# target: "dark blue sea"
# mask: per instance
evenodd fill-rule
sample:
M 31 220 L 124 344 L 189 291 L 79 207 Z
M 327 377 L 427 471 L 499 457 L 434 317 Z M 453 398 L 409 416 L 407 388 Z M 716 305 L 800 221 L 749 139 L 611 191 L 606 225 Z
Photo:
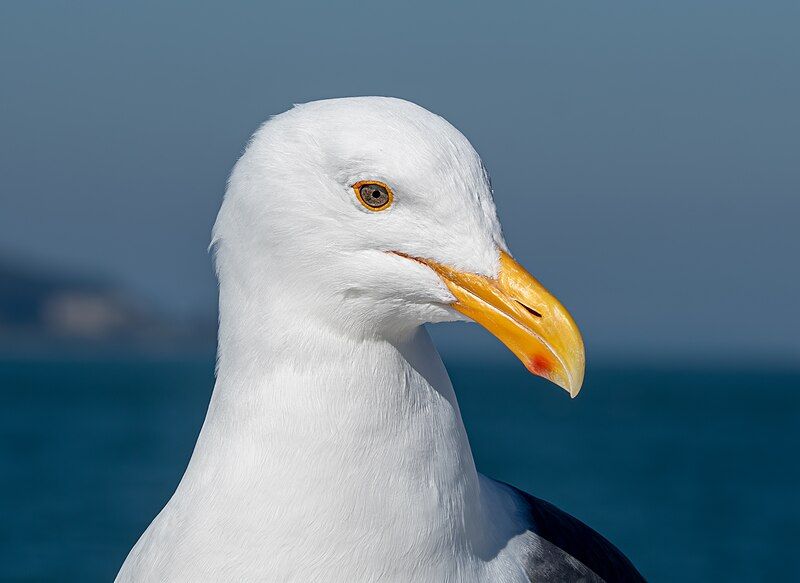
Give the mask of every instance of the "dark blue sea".
M 800 370 L 726 368 L 590 367 L 582 394 L 575 400 L 519 368 L 467 365 L 448 362 L 480 471 L 550 500 L 594 527 L 616 543 L 652 582 L 800 581 L 800 501 Z M 213 381 L 213 362 L 209 360 L 71 361 L 20 361 L 0 363 L 0 576 L 4 581 L 111 582 L 130 547 L 169 497 L 181 477 L 202 422 Z

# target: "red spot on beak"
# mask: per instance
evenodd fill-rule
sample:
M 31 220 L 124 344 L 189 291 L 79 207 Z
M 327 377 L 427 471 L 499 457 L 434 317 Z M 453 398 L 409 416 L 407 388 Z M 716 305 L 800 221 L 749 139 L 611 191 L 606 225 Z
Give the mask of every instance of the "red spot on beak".
M 542 355 L 536 355 L 527 362 L 526 368 L 532 373 L 539 376 L 545 377 L 552 371 L 552 366 L 548 358 Z

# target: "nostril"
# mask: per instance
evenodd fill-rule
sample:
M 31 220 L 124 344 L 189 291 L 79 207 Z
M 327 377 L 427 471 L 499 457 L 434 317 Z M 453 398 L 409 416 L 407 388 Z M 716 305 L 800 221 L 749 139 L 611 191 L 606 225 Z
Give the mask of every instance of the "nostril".
M 523 303 L 518 300 L 514 300 L 530 313 L 535 316 L 539 318 L 542 318 L 542 314 Z

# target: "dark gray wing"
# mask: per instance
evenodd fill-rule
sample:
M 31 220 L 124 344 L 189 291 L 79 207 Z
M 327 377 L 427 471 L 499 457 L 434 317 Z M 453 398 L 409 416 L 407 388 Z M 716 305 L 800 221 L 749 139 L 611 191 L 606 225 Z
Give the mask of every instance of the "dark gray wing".
M 539 540 L 541 544 L 533 545 L 524 559 L 528 575 L 534 583 L 547 582 L 594 582 L 603 581 L 610 583 L 646 582 L 643 577 L 626 556 L 604 537 L 580 521 L 547 502 L 524 492 L 512 486 L 508 486 L 518 497 L 521 504 L 527 512 L 531 531 Z

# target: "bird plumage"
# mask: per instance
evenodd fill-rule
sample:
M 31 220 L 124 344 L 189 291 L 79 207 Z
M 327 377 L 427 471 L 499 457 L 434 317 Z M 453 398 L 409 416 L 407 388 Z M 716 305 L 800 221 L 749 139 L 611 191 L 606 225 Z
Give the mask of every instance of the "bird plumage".
M 405 257 L 425 257 L 486 278 L 497 277 L 504 244 L 486 171 L 468 141 L 444 119 L 406 101 L 384 98 L 352 98 L 302 105 L 267 122 L 255 135 L 233 172 L 214 231 L 213 245 L 220 286 L 220 322 L 217 379 L 208 413 L 188 468 L 174 495 L 133 548 L 116 579 L 120 583 L 151 581 L 388 581 L 443 582 L 556 580 L 569 571 L 593 581 L 619 572 L 633 577 L 636 569 L 613 571 L 625 558 L 600 536 L 552 507 L 477 473 L 451 381 L 422 324 L 465 318 L 452 307 L 454 297 L 434 270 Z M 395 188 L 394 206 L 384 213 L 373 213 L 356 202 L 350 185 L 365 179 L 378 179 Z

